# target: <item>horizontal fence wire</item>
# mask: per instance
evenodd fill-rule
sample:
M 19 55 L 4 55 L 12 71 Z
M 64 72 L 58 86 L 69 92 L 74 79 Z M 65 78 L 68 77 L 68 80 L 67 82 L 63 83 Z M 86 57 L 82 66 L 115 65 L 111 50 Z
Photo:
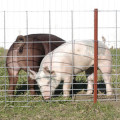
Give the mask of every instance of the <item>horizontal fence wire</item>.
M 62 11 L 54 10 L 56 11 L 49 10 L 51 11 L 0 11 L 1 12 L 7 12 L 5 13 L 9 12 L 13 12 L 11 13 L 18 12 L 24 12 L 22 13 L 29 12 L 36 12 L 34 13 L 39 12 L 43 12 L 41 13 L 46 12 L 48 12 L 46 13 L 51 12 L 51 13 L 54 12 L 61 12 L 59 13 L 63 12 L 67 12 L 71 13 L 71 11 Z M 120 12 L 120 10 L 98 10 L 98 12 L 103 12 L 101 13 L 106 12 L 117 12 L 115 11 Z M 75 11 L 75 10 L 72 12 L 84 12 L 82 13 L 87 12 L 94 12 L 94 10 L 83 10 Z
M 94 31 L 94 22 L 89 24 L 89 26 L 75 26 L 76 18 L 75 14 L 79 15 L 84 14 L 88 15 L 83 15 L 84 21 L 87 24 L 86 16 L 91 14 L 90 20 L 94 20 L 94 10 L 89 10 L 87 11 L 0 11 L 0 18 L 2 18 L 2 25 L 0 22 L 0 31 L 3 39 L 0 40 L 0 104 L 4 104 L 6 106 L 28 107 L 32 103 L 42 102 L 46 101 L 50 102 L 67 101 L 73 101 L 77 102 L 82 101 L 93 101 L 93 87 L 94 83 L 88 81 L 89 74 L 83 70 L 78 74 L 74 74 L 75 70 L 74 69 L 88 68 L 88 65 L 75 65 L 75 56 L 86 56 L 86 54 L 81 54 L 77 55 L 73 54 L 75 51 L 75 45 L 81 42 L 86 40 L 90 42 L 93 41 L 93 38 L 87 38 L 88 30 Z M 106 64 L 100 65 L 98 66 L 104 68 L 109 67 L 113 68 L 112 69 L 111 73 L 104 73 L 108 75 L 106 76 L 111 76 L 111 81 L 105 83 L 104 79 L 102 78 L 103 74 L 98 70 L 97 78 L 98 76 L 97 87 L 98 87 L 97 92 L 98 101 L 120 101 L 120 48 L 119 44 L 120 40 L 119 31 L 120 28 L 119 23 L 120 10 L 98 10 L 98 16 L 103 13 L 107 14 L 114 13 L 114 16 L 109 16 L 114 18 L 114 24 L 106 25 L 102 26 L 98 26 L 98 35 L 105 34 L 101 33 L 101 30 L 105 31 L 113 30 L 114 34 L 108 31 L 107 38 L 104 42 L 108 47 L 107 50 L 110 50 L 111 55 L 107 54 L 104 56 L 112 57 L 112 65 L 110 66 Z M 72 53 L 63 53 L 68 48 L 64 48 L 61 53 L 61 50 L 57 56 L 60 61 L 62 53 L 66 54 L 67 59 L 71 54 L 72 60 L 71 64 L 62 64 L 61 67 L 67 69 L 68 74 L 62 71 L 61 74 L 62 78 L 58 86 L 53 93 L 51 92 L 53 88 L 53 84 L 57 84 L 58 81 L 54 82 L 54 75 L 52 75 L 52 65 L 56 63 L 52 61 L 54 54 L 54 49 L 51 53 L 52 49 L 52 44 L 61 44 L 64 42 L 56 40 L 52 41 L 52 35 L 53 33 L 57 36 L 66 41 L 66 43 L 71 44 L 72 49 Z M 42 59 L 42 61 L 48 52 L 50 62 L 45 63 L 50 65 L 50 74 L 42 78 L 38 77 L 38 79 L 49 78 L 50 80 L 50 91 L 48 90 L 44 92 L 40 91 L 43 89 L 38 84 L 36 80 L 29 80 L 30 74 L 30 70 L 34 70 L 36 72 L 32 74 L 38 73 L 38 69 L 40 68 L 39 72 L 43 72 L 44 68 L 40 69 L 41 63 L 40 65 L 41 60 L 36 64 L 37 59 Z M 9 20 L 7 18 L 9 13 L 25 13 L 25 26 L 8 26 Z M 47 26 L 41 25 L 46 21 L 44 19 L 40 26 L 31 27 L 30 24 L 31 24 L 29 16 L 35 13 L 39 16 L 38 12 L 43 14 L 43 15 L 47 13 Z M 40 55 L 33 55 L 33 53 L 28 51 L 31 49 L 36 47 L 32 46 L 28 46 L 34 43 L 35 45 L 42 44 L 48 44 L 48 51 Z M 13 33 L 18 30 L 22 30 L 26 37 L 26 41 L 10 41 L 8 36 L 11 36 L 9 31 L 13 31 Z M 29 34 L 37 34 L 42 31 L 50 37 L 45 41 L 42 40 L 37 42 L 35 38 L 33 43 L 33 41 L 29 41 L 30 39 Z M 8 48 L 7 44 L 13 44 L 17 45 L 12 51 L 12 55 L 7 56 Z M 106 86 L 109 83 L 112 87 L 112 94 L 109 96 L 107 95 Z M 26 52 L 23 56 L 21 53 L 16 53 L 15 49 L 22 43 L 21 49 L 18 49 L 22 51 L 26 50 Z M 58 21 L 57 16 L 59 13 L 61 17 L 65 16 L 63 21 L 58 23 L 62 25 L 58 26 L 56 21 Z M 50 93 L 50 98 L 45 100 L 44 95 L 45 92 Z M 62 80 L 66 77 L 71 77 L 71 82 L 65 82 Z M 70 90 L 69 97 L 62 96 L 68 91 Z M 82 35 L 81 30 L 87 33 L 83 35 L 86 37 L 77 37 Z M 13 61 L 9 61 L 9 66 L 6 66 L 7 59 L 11 59 Z M 98 38 L 98 44 L 102 42 L 102 38 Z M 59 69 L 60 65 L 56 65 L 53 69 Z M 43 50 L 43 47 L 40 46 L 37 50 L 39 51 Z M 64 85 L 69 85 L 69 88 L 64 88 Z M 89 54 L 89 58 L 95 55 L 93 54 Z M 69 69 L 72 69 L 72 74 L 69 73 Z M 30 65 L 29 63 L 33 61 L 35 62 Z M 13 38 L 17 38 L 16 33 Z M 57 20 L 53 23 L 52 19 Z M 66 18 L 67 14 L 69 16 L 67 20 Z M 66 16 L 62 14 L 66 12 Z M 65 22 L 66 24 L 63 25 L 61 24 Z M 76 35 L 76 30 L 79 31 Z M 109 46 L 107 45 L 112 45 L 113 48 Z M 99 25 L 99 16 L 98 18 L 98 23 Z M 3 54 L 2 49 L 1 44 L 3 47 Z M 47 86 L 43 84 L 42 87 Z M 54 12 L 56 16 L 53 16 Z M 95 67 L 91 66 L 91 69 Z M 60 72 L 56 72 L 57 75 Z M 90 91 L 89 95 L 87 91 Z M 69 34 L 67 35 L 64 37 L 65 34 Z M 91 86 L 89 89 L 88 85 Z M 68 63 L 65 60 L 63 61 Z M 17 63 L 19 63 L 19 67 Z M 24 49 L 25 44 L 26 46 Z M 93 32 L 90 33 L 93 34 Z

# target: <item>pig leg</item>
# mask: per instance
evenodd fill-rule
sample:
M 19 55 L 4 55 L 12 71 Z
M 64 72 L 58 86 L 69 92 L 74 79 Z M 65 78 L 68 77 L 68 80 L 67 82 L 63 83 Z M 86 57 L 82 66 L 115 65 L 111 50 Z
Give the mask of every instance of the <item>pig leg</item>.
M 87 90 L 87 95 L 89 95 L 93 93 L 93 87 L 94 81 L 93 83 L 94 75 L 95 74 L 92 74 L 88 76 L 87 79 L 88 83 Z
M 71 77 L 67 77 L 64 79 L 63 90 L 63 96 L 65 97 L 69 97 L 70 96 L 70 92 L 71 88 L 72 78 Z
M 34 89 L 35 80 L 31 80 L 29 76 L 28 81 L 30 92 L 31 95 L 35 95 L 35 87 Z
M 19 70 L 9 69 L 8 68 L 9 80 L 9 85 L 8 94 L 10 95 L 14 95 L 14 91 L 18 80 L 18 76 Z
M 107 95 L 112 95 L 112 87 L 110 81 L 111 83 L 111 74 L 110 76 L 111 72 L 111 62 L 107 61 L 103 60 L 105 61 L 101 61 L 98 66 L 102 73 L 103 78 L 106 85 L 106 91 Z
M 85 94 L 89 95 L 93 93 L 93 85 L 94 81 L 93 83 L 94 78 L 94 74 L 93 67 L 90 68 L 85 71 L 85 73 L 87 78 L 88 84 L 87 89 L 87 93 Z

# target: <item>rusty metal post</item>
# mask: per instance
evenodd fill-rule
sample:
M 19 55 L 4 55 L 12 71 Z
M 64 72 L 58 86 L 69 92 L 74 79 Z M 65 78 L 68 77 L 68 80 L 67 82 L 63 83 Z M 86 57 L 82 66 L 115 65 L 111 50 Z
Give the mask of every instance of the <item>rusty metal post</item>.
M 97 74 L 98 60 L 98 9 L 94 9 L 94 103 L 98 102 L 97 101 Z

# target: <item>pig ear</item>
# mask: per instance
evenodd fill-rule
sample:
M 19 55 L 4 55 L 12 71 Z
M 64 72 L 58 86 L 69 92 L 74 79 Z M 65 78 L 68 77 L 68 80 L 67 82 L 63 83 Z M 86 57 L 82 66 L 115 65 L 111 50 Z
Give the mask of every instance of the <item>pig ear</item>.
M 30 69 L 29 69 L 28 73 L 29 71 L 29 76 L 31 79 L 35 79 L 36 77 L 37 72 L 36 74 L 36 72 Z
M 55 73 L 55 71 L 50 71 L 48 67 L 49 66 L 47 66 L 43 68 L 44 73 L 49 74 L 50 74 L 54 75 Z
M 23 42 L 25 42 L 25 37 L 22 35 L 20 35 L 18 36 L 16 41 Z

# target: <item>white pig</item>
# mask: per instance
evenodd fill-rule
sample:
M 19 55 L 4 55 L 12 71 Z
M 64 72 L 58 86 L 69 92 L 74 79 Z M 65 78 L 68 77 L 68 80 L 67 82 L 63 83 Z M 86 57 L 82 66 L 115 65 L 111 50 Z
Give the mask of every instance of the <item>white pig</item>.
M 70 43 L 65 43 L 57 48 L 56 49 L 45 56 L 41 63 L 40 68 L 38 73 L 33 72 L 35 71 L 30 70 L 30 76 L 32 79 L 36 79 L 37 83 L 40 88 L 42 95 L 45 100 L 50 99 L 53 94 L 54 94 L 55 90 L 62 80 L 63 80 L 64 84 L 63 85 L 63 95 L 65 96 L 69 96 L 70 94 L 71 85 L 73 80 L 72 81 L 73 76 L 72 78 L 73 73 L 75 75 L 83 71 L 85 71 L 86 75 L 87 75 L 88 85 L 87 90 L 87 94 L 92 94 L 93 90 L 93 83 L 94 77 L 93 70 L 90 68 L 94 66 L 94 41 L 80 41 L 82 42 Z M 104 43 L 105 42 L 99 41 L 98 44 L 98 68 L 102 73 L 103 78 L 106 85 L 106 91 L 107 95 L 112 95 L 112 88 L 110 83 L 111 81 L 111 75 L 110 77 L 111 72 L 111 68 L 112 60 L 110 51 Z

